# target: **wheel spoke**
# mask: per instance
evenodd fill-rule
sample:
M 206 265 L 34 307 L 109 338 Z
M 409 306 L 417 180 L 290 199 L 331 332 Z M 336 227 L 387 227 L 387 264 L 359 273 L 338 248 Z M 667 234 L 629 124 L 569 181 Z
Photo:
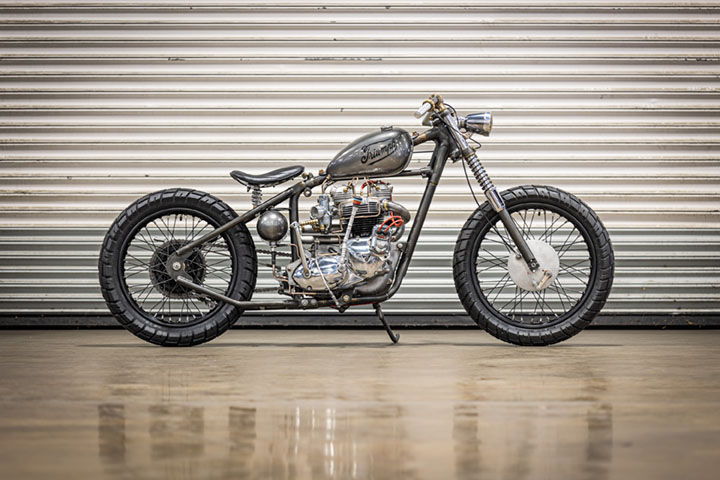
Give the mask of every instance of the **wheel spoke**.
M 562 227 L 568 223 L 568 220 L 561 216 L 559 216 L 553 220 L 550 226 L 543 234 L 540 238 L 540 240 L 545 240 L 552 244 L 552 238 L 553 234 L 559 231 Z M 563 223 L 559 224 L 555 227 L 555 223 L 561 219 L 564 220 Z
M 523 226 L 521 232 L 525 238 L 532 239 L 536 238 L 532 233 L 530 225 L 527 222 L 527 215 L 528 211 L 524 210 L 518 216 L 522 221 Z M 531 214 L 531 221 L 533 217 Z
M 545 289 L 546 290 L 543 290 L 541 296 L 540 294 L 542 304 L 547 307 L 549 311 L 553 314 L 554 317 L 557 317 L 558 315 L 547 302 L 546 299 L 546 295 L 547 289 Z
M 507 264 L 507 260 L 505 259 L 503 259 L 497 256 L 488 250 L 483 248 L 483 251 L 489 255 L 495 260 L 501 264 Z
M 562 259 L 560 259 L 560 262 L 561 268 L 565 265 L 565 267 L 576 267 L 582 263 L 583 263 L 589 260 L 590 259 L 583 259 L 572 264 L 564 264 L 563 263 Z
M 561 270 L 563 269 L 559 270 L 568 274 L 581 282 L 585 283 L 586 281 L 586 279 L 584 279 L 578 276 L 574 273 L 568 270 Z
M 514 286 L 514 293 L 512 298 L 500 307 L 497 309 L 502 312 L 503 311 L 505 307 L 512 303 L 518 298 L 518 294 L 519 290 L 517 286 Z
M 560 272 L 575 273 L 585 275 L 589 275 L 590 267 L 579 268 L 573 267 L 565 266 L 561 264 L 559 270 Z
M 486 296 L 488 297 L 496 291 L 496 295 L 493 300 L 494 301 L 501 292 L 505 285 L 511 280 L 509 274 L 510 273 L 505 273 L 495 285 L 487 291 Z
M 505 269 L 507 265 L 507 262 L 497 261 L 493 259 L 484 259 L 482 257 L 478 259 L 478 264 L 482 263 L 483 264 L 489 264 L 490 266 L 477 270 L 478 274 L 483 272 L 494 268 L 498 268 Z

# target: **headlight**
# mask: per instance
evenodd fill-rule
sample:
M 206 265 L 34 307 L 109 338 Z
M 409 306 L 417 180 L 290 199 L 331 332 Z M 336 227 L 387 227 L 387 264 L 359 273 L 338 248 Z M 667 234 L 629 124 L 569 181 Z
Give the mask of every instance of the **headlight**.
M 464 128 L 468 131 L 481 134 L 488 137 L 492 129 L 493 121 L 492 114 L 489 112 L 484 112 L 482 113 L 477 113 L 469 114 L 465 119 L 465 123 Z

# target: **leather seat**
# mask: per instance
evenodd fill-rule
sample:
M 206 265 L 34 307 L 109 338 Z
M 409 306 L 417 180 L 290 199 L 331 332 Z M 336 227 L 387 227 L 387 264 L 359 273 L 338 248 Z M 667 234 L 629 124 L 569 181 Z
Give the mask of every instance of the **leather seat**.
M 246 186 L 269 187 L 283 183 L 298 176 L 304 172 L 304 166 L 292 166 L 290 167 L 284 167 L 259 175 L 253 175 L 237 170 L 232 171 L 230 175 L 231 175 L 233 179 Z

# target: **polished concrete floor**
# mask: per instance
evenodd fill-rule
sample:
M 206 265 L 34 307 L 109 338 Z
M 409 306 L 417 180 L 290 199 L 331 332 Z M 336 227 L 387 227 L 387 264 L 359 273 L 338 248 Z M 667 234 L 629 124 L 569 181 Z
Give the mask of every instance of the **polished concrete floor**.
M 390 346 L 383 331 L 235 330 L 209 344 L 191 349 L 169 349 L 147 345 L 121 330 L 67 331 L 0 331 L 0 479 L 116 478 L 357 479 L 645 479 L 720 478 L 720 330 L 590 330 L 563 344 L 548 348 L 524 348 L 505 345 L 478 330 L 403 330 L 400 345 Z

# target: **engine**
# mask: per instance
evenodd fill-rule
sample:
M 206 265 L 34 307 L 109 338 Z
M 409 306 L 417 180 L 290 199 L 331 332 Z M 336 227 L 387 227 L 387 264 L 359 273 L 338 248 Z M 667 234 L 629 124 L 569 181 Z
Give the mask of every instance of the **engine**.
M 392 186 L 384 182 L 377 182 L 375 183 L 367 182 L 363 185 L 362 190 L 368 189 L 368 195 L 361 197 L 364 201 L 359 205 L 356 214 L 350 233 L 354 236 L 368 236 L 372 235 L 374 227 L 384 221 L 385 217 L 382 214 L 382 202 L 392 200 Z M 352 214 L 354 193 L 352 189 L 347 186 L 345 187 L 335 187 L 332 193 L 332 199 L 337 210 L 337 214 L 341 221 L 343 228 L 347 228 L 348 223 Z
M 289 282 L 306 293 L 320 293 L 353 288 L 356 294 L 371 295 L 385 293 L 392 283 L 399 255 L 398 242 L 404 233 L 405 225 L 411 218 L 407 208 L 392 201 L 392 186 L 385 182 L 368 180 L 361 184 L 353 182 L 343 185 L 334 186 L 325 193 L 318 196 L 317 203 L 311 208 L 309 221 L 291 225 L 304 237 L 312 236 L 312 245 L 309 250 L 303 247 L 300 258 L 287 266 Z

